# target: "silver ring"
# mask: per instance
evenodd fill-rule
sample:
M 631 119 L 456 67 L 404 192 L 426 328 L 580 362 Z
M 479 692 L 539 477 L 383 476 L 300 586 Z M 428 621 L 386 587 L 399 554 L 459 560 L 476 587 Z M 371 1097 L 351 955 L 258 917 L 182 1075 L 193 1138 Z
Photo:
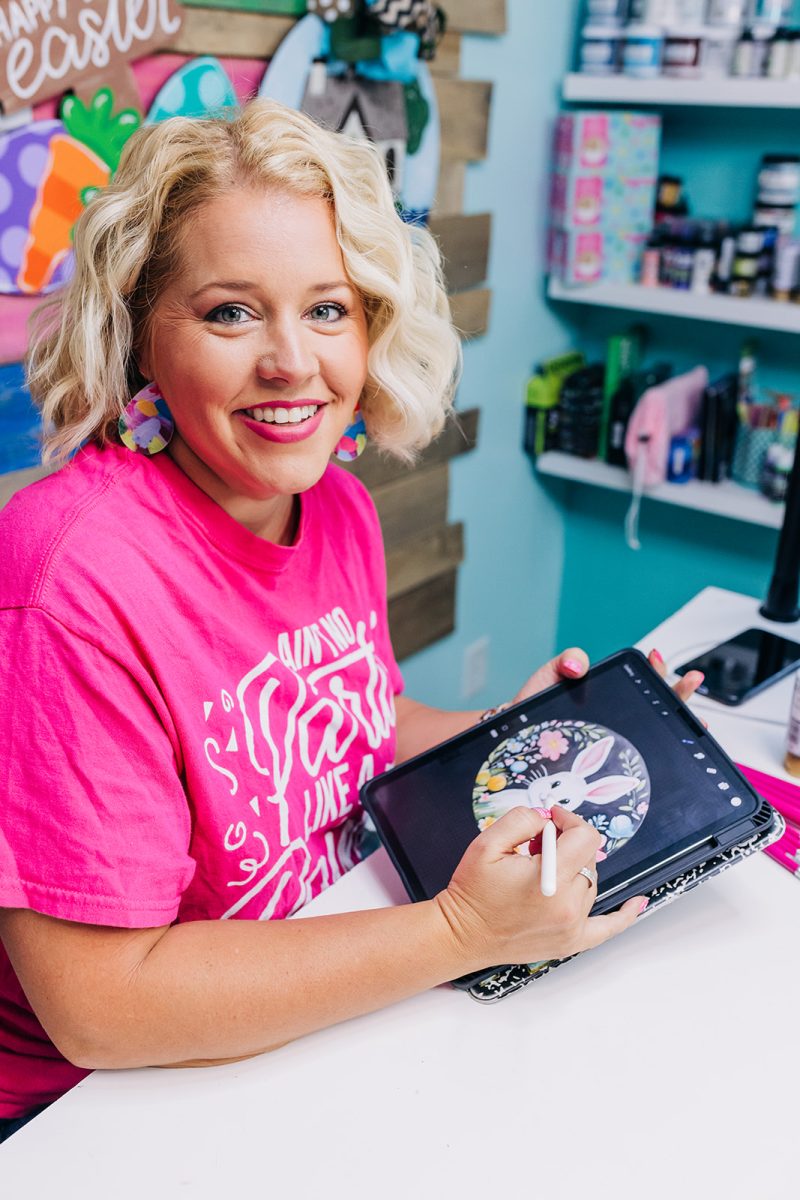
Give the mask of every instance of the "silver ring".
M 590 887 L 593 887 L 597 882 L 598 877 L 597 872 L 586 866 L 582 866 L 579 871 L 578 874 L 584 877 L 587 881 Z

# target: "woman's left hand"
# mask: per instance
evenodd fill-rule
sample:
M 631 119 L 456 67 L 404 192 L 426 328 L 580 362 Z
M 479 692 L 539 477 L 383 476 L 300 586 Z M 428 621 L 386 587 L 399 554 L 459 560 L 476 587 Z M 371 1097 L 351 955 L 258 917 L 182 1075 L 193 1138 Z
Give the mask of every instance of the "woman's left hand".
M 575 646 L 563 651 L 533 673 L 513 699 L 511 703 L 516 703 L 528 698 L 564 680 L 577 679 L 585 675 L 589 667 L 588 655 L 581 649 Z M 683 701 L 687 701 L 694 693 L 704 678 L 701 672 L 691 671 L 677 681 L 674 686 L 675 693 Z M 652 649 L 647 657 L 651 666 L 663 679 L 667 673 L 666 665 L 658 650 Z

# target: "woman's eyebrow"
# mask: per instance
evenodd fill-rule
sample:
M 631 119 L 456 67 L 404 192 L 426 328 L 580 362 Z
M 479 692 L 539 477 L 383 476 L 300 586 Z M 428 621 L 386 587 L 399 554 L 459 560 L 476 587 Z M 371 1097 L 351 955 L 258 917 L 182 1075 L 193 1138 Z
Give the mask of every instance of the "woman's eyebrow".
M 351 291 L 353 290 L 352 286 L 346 279 L 336 280 L 337 281 L 324 282 L 312 285 L 308 290 L 312 292 L 323 292 L 341 288 L 345 288 Z
M 255 282 L 244 280 L 214 280 L 204 284 L 190 295 L 189 299 L 194 299 L 205 291 L 213 289 L 244 290 L 257 290 L 258 286 Z
M 216 289 L 226 290 L 259 291 L 259 286 L 256 282 L 247 280 L 213 280 L 204 284 L 190 295 L 189 299 L 194 299 L 209 290 Z M 342 288 L 353 291 L 352 285 L 345 279 L 335 280 L 313 284 L 307 289 L 311 293 L 321 293 Z

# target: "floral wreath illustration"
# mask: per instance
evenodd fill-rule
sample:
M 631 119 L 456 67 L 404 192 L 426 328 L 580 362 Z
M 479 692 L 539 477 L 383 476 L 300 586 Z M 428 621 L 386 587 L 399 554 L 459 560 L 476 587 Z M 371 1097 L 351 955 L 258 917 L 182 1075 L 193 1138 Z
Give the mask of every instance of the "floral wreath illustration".
M 601 861 L 621 848 L 637 833 L 648 811 L 651 791 L 648 771 L 640 753 L 625 737 L 601 725 L 578 720 L 548 720 L 518 731 L 495 747 L 476 776 L 472 799 L 474 816 L 480 829 L 486 828 L 515 806 L 544 807 L 557 803 L 569 811 L 575 811 L 597 829 L 604 840 L 596 858 Z

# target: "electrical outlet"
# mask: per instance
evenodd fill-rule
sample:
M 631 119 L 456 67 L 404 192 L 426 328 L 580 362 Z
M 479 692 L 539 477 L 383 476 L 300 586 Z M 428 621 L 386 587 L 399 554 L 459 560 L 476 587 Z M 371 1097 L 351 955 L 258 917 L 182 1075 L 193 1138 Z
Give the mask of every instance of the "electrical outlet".
M 464 651 L 462 678 L 462 699 L 468 699 L 476 695 L 485 687 L 488 678 L 489 650 L 490 641 L 488 636 L 483 636 L 466 647 Z

